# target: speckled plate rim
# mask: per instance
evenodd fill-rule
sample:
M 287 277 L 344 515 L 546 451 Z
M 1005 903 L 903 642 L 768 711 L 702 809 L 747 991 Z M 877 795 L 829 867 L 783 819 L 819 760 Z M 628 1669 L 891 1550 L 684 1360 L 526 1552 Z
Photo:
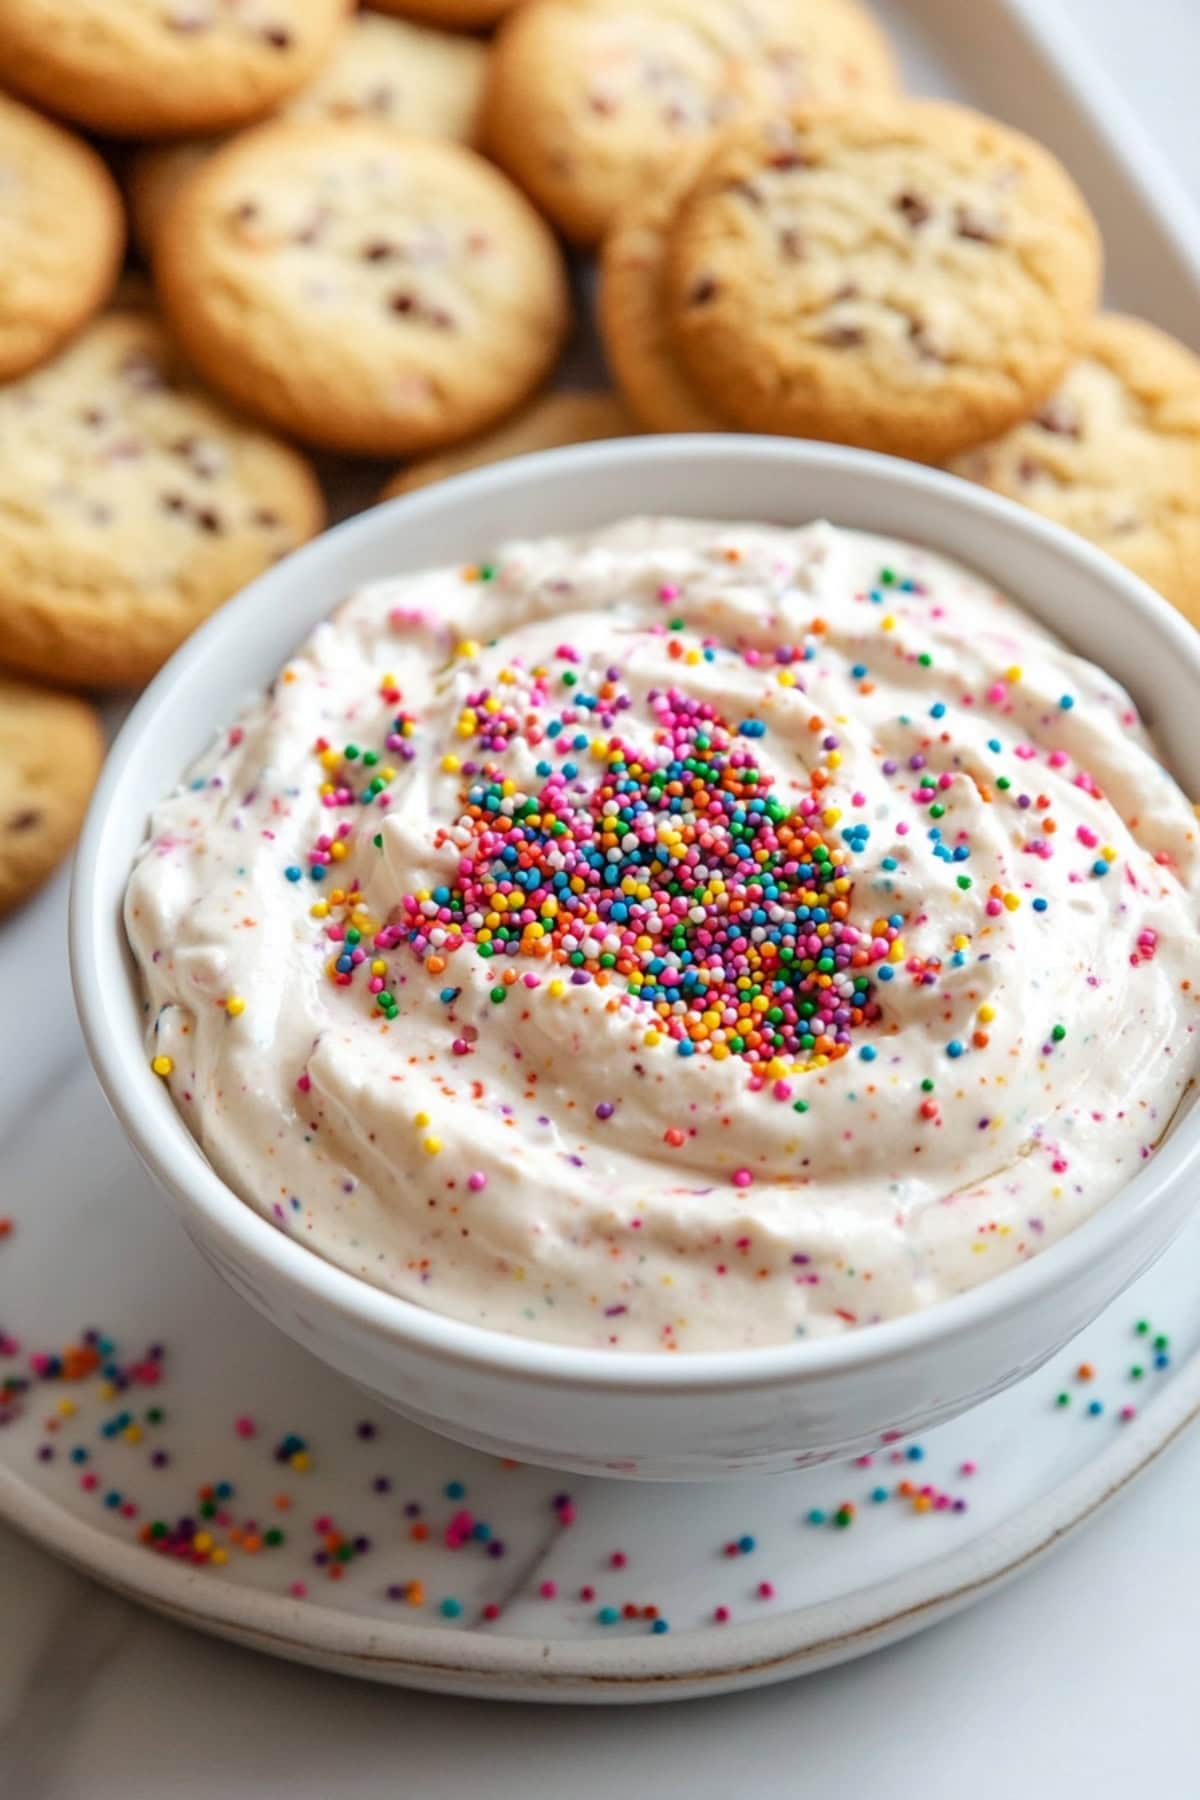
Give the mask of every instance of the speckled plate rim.
M 718 1695 L 783 1681 L 845 1662 L 905 1638 L 975 1603 L 1025 1571 L 1087 1523 L 1172 1447 L 1200 1414 L 1200 1358 L 1197 1352 L 1174 1374 L 1165 1390 L 1085 1467 L 968 1544 L 902 1575 L 763 1621 L 697 1628 L 662 1637 L 601 1642 L 514 1637 L 486 1626 L 465 1630 L 382 1621 L 247 1588 L 160 1560 L 78 1518 L 0 1462 L 0 1518 L 53 1554 L 120 1594 L 174 1621 L 270 1655 L 371 1681 L 469 1697 L 564 1703 L 641 1703 Z

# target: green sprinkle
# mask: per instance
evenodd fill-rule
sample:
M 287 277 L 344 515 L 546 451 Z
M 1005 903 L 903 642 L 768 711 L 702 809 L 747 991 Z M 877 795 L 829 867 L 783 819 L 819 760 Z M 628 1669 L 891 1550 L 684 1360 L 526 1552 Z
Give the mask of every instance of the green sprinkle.
M 1054 1026 L 1051 1033 L 1052 1040 L 1056 1042 L 1060 1042 L 1064 1040 L 1067 1034 L 1065 1026 L 1060 1023 Z
M 490 998 L 493 1004 L 501 1004 L 506 1000 L 507 994 L 507 990 L 503 985 L 498 985 L 490 990 Z
M 1068 1392 L 1060 1392 L 1056 1397 L 1055 1405 L 1062 1409 L 1070 1405 L 1071 1398 Z
M 805 1114 L 809 1109 L 809 1103 L 805 1100 L 801 1099 L 793 1103 L 793 1111 L 799 1114 Z
M 924 1078 L 921 1083 L 921 1091 L 928 1093 L 932 1092 L 935 1086 L 934 1081 L 930 1078 Z

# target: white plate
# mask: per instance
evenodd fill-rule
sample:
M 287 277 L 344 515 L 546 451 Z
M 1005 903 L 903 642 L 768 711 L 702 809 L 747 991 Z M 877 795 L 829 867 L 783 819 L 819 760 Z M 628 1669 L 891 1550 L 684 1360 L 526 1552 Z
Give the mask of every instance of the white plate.
M 0 1377 L 29 1374 L 31 1355 L 62 1350 L 90 1326 L 111 1337 L 120 1366 L 143 1365 L 148 1346 L 162 1344 L 161 1377 L 104 1398 L 101 1374 L 79 1381 L 33 1378 L 0 1434 L 0 1515 L 111 1586 L 177 1619 L 264 1650 L 369 1678 L 457 1693 L 555 1700 L 650 1700 L 735 1690 L 825 1666 L 902 1637 L 982 1596 L 1074 1530 L 1154 1459 L 1200 1407 L 1200 1321 L 1193 1301 L 1200 1272 L 1200 1223 L 1087 1334 L 1080 1350 L 922 1442 L 882 1447 L 870 1468 L 853 1465 L 726 1485 L 644 1487 L 507 1467 L 385 1414 L 246 1309 L 194 1253 L 129 1152 L 89 1073 L 75 1060 L 48 1102 L 12 1125 L 3 1146 L 3 1210 L 14 1222 L 0 1245 L 0 1328 L 23 1340 L 20 1354 L 0 1354 Z M 229 1552 L 225 1565 L 193 1567 L 141 1544 L 140 1527 L 189 1515 Z M 199 1515 L 198 1490 L 228 1481 L 230 1523 L 283 1528 L 287 1542 L 250 1554 Z M 348 1539 L 370 1539 L 336 1580 L 313 1561 L 322 1517 Z M 445 1527 L 465 1508 L 505 1545 L 498 1559 L 481 1539 L 447 1549 Z M 905 1480 L 969 1503 L 919 1513 L 893 1492 Z M 646 1617 L 604 1624 L 599 1609 L 654 1606 L 671 1629 L 657 1636 Z M 1139 1316 L 1170 1336 L 1170 1368 L 1154 1370 L 1152 1338 L 1135 1333 Z M 303 1440 L 312 1466 L 301 1472 L 275 1457 L 288 1433 Z M 425 1589 L 421 1606 L 387 1594 L 414 1579 Z M 848 1529 L 833 1518 L 846 1499 L 857 1509 Z M 575 1517 L 566 1524 L 554 1501 L 566 1489 Z M 750 1537 L 754 1548 L 730 1557 L 724 1546 Z M 118 1429 L 125 1414 L 141 1433 L 132 1443 Z M 1097 1371 L 1090 1382 L 1074 1374 L 1084 1356 Z M 410 1537 L 414 1521 L 430 1529 L 424 1543 Z
M 1160 1454 L 1200 1410 L 1200 1324 L 1193 1301 L 1200 1268 L 1200 1223 L 1099 1323 L 1070 1358 L 926 1439 L 920 1462 L 886 1447 L 873 1465 L 702 1488 L 631 1488 L 506 1468 L 377 1412 L 241 1305 L 198 1260 L 133 1161 L 83 1065 L 66 986 L 62 880 L 0 933 L 0 1210 L 15 1226 L 0 1242 L 0 1326 L 24 1338 L 26 1353 L 63 1345 L 90 1324 L 111 1332 L 125 1360 L 158 1339 L 166 1346 L 162 1380 L 104 1402 L 97 1384 L 36 1383 L 0 1436 L 0 1515 L 108 1584 L 175 1618 L 267 1651 L 362 1676 L 449 1692 L 549 1700 L 647 1700 L 732 1691 L 826 1666 L 903 1637 L 986 1594 L 1075 1530 Z M 1032 0 L 879 0 L 914 88 L 960 93 L 1034 131 L 1065 157 L 1095 206 L 1108 240 L 1111 299 L 1199 342 L 1200 250 L 1193 212 L 1173 176 L 1068 32 Z M 137 1542 L 141 1523 L 195 1511 L 198 1487 L 229 1480 L 234 1519 L 282 1524 L 287 1544 L 197 1569 L 161 1556 Z M 335 1582 L 311 1561 L 320 1516 L 372 1543 Z M 968 1499 L 963 1514 L 868 1498 L 902 1478 Z M 505 1541 L 506 1556 L 492 1559 L 481 1541 L 450 1551 L 440 1533 L 461 1505 Z M 1134 1359 L 1153 1362 L 1133 1328 L 1139 1315 L 1172 1335 L 1171 1367 L 1131 1380 Z M 600 1624 L 599 1608 L 656 1605 L 671 1629 L 656 1637 L 646 1619 Z M 290 1431 L 311 1445 L 312 1468 L 303 1474 L 276 1463 L 272 1449 Z M 807 1523 L 811 1508 L 830 1513 L 846 1498 L 858 1506 L 852 1527 Z M 140 1443 L 102 1430 L 123 1409 L 143 1425 Z M 433 1536 L 414 1543 L 404 1503 L 417 1502 Z M 425 1605 L 388 1599 L 387 1588 L 418 1579 Z M 50 1435 L 44 1423 L 64 1396 L 80 1407 Z M 575 1521 L 564 1528 L 552 1499 L 569 1486 Z M 24 1371 L 25 1356 L 0 1356 L 0 1379 Z M 132 1519 L 104 1504 L 111 1491 L 138 1506 Z M 727 1558 L 723 1546 L 749 1534 L 754 1550 Z M 1086 1384 L 1071 1373 L 1085 1356 L 1097 1372 Z M 255 1437 L 236 1435 L 239 1414 L 256 1421 Z M 462 1614 L 444 1618 L 441 1600 L 458 1600 Z M 454 1481 L 467 1489 L 460 1503 L 443 1492 Z M 369 1420 L 378 1434 L 360 1440 L 355 1425 Z

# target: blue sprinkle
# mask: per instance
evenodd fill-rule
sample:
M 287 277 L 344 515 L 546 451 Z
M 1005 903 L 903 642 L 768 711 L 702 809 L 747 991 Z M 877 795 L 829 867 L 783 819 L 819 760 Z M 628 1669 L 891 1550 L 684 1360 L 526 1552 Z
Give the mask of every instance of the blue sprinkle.
M 325 878 L 326 870 L 323 865 L 315 864 L 310 867 L 310 878 L 314 881 L 320 882 Z
M 883 869 L 890 872 L 895 870 L 898 865 L 896 858 L 889 856 L 882 859 L 881 866 Z
M 1092 874 L 1097 877 L 1105 877 L 1109 872 L 1109 865 L 1103 858 L 1099 858 L 1092 864 Z
M 1048 907 L 1048 902 L 1046 898 L 1039 896 L 1032 901 L 1033 910 L 1040 913 L 1045 912 Z
M 444 1618 L 451 1619 L 460 1617 L 463 1611 L 462 1602 L 453 1597 L 447 1597 L 441 1601 L 439 1610 Z
M 1103 1404 L 1099 1399 L 1094 1399 L 1088 1404 L 1087 1411 L 1090 1416 L 1099 1416 L 1103 1411 Z
M 907 1447 L 906 1455 L 910 1461 L 920 1461 L 924 1459 L 925 1452 L 922 1446 L 918 1444 L 913 1444 Z
M 882 981 L 889 982 L 893 980 L 895 975 L 895 971 L 893 966 L 889 964 L 884 964 L 878 968 L 878 978 Z
M 609 1604 L 600 1608 L 595 1615 L 597 1623 L 608 1626 L 615 1623 L 620 1619 L 620 1614 L 617 1608 Z
M 946 1048 L 948 1054 L 952 1059 L 956 1059 L 960 1057 L 964 1054 L 964 1046 L 959 1040 L 955 1039 L 950 1041 Z
M 876 1049 L 873 1045 L 867 1044 L 861 1047 L 859 1054 L 861 1059 L 865 1062 L 872 1062 L 876 1059 L 877 1053 Z
M 939 719 L 945 715 L 946 709 L 945 703 L 940 702 L 936 702 L 930 709 L 930 714 L 932 718 Z
M 807 1522 L 813 1526 L 822 1526 L 826 1521 L 826 1514 L 822 1509 L 814 1507 L 807 1512 Z
M 286 868 L 284 872 L 287 880 L 294 883 L 301 880 L 303 871 L 300 866 L 292 865 Z
M 1067 711 L 1071 710 L 1075 703 L 1074 697 L 1069 694 L 1063 694 L 1059 700 L 1059 705 L 1062 710 Z
M 743 720 L 739 727 L 739 735 L 751 738 L 761 738 L 765 736 L 767 728 L 763 722 L 753 719 Z
M 744 1554 L 752 1553 L 757 1547 L 756 1540 L 751 1534 L 745 1534 L 738 1539 L 738 1548 Z
M 875 1504 L 886 1502 L 889 1498 L 888 1490 L 884 1487 L 878 1486 L 871 1491 L 871 1499 Z
M 452 1500 L 460 1500 L 464 1497 L 466 1492 L 465 1485 L 457 1479 L 447 1482 L 443 1490 L 446 1498 Z

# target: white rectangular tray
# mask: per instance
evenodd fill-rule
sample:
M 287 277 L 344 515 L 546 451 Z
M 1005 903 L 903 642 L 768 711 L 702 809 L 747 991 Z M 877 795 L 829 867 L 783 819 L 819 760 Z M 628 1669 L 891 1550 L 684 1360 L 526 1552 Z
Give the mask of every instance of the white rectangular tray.
M 898 44 L 908 85 L 916 92 L 943 93 L 970 101 L 1043 139 L 1062 157 L 1087 194 L 1103 228 L 1107 247 L 1110 303 L 1149 317 L 1200 349 L 1200 214 L 1128 105 L 1059 10 L 1059 0 L 874 0 L 876 9 Z M 49 1077 L 83 1054 L 70 1000 L 65 948 L 66 876 L 62 872 L 38 900 L 0 928 L 0 1140 L 42 1092 Z M 594 344 L 582 343 L 569 360 L 577 377 L 598 355 Z M 360 503 L 367 503 L 378 486 L 374 473 L 361 490 Z

